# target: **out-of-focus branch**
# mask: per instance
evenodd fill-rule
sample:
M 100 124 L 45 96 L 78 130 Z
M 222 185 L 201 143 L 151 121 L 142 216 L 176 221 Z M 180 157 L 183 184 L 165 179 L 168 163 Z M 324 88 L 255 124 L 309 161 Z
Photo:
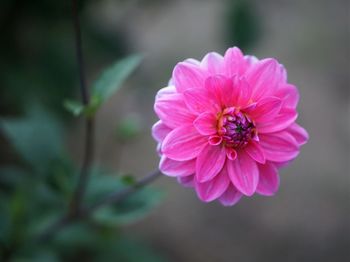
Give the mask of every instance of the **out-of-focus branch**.
M 106 205 L 120 202 L 141 188 L 151 183 L 162 174 L 157 170 L 140 179 L 133 184 L 119 191 L 111 193 L 89 207 L 85 207 L 82 205 L 89 177 L 89 171 L 92 163 L 94 152 L 94 119 L 90 116 L 86 116 L 86 122 L 85 145 L 84 156 L 82 166 L 76 187 L 70 205 L 69 211 L 67 212 L 38 236 L 38 241 L 45 241 L 49 239 L 62 229 L 76 221 L 89 217 L 93 212 Z M 86 107 L 90 102 L 90 95 L 86 85 L 85 76 L 84 63 L 83 59 L 80 26 L 77 7 L 77 0 L 72 0 L 73 25 L 74 25 L 76 48 L 78 66 L 79 70 L 80 88 L 83 103 Z
M 89 174 L 90 167 L 92 163 L 94 152 L 94 118 L 86 116 L 85 131 L 85 137 L 84 154 L 83 161 L 77 185 L 72 198 L 70 207 L 70 211 L 71 215 L 80 212 L 83 198 L 85 194 L 86 188 L 88 182 Z M 79 74 L 80 86 L 80 90 L 83 104 L 86 106 L 90 103 L 90 96 L 89 91 L 86 85 L 85 70 L 82 48 L 82 44 L 81 35 L 80 25 L 78 13 L 78 0 L 72 0 L 72 14 L 74 30 L 76 47 L 76 51 Z
M 152 183 L 155 180 L 162 174 L 159 170 L 155 170 L 155 171 L 147 175 L 139 180 L 134 184 L 122 190 L 116 192 L 112 192 L 112 193 L 94 204 L 90 207 L 84 210 L 83 209 L 82 215 L 89 215 L 95 211 L 96 210 L 103 206 L 114 203 L 117 203 L 123 200 L 131 194 L 148 184 Z
M 79 213 L 69 213 L 59 219 L 45 230 L 38 238 L 39 241 L 45 241 L 49 239 L 57 232 L 63 228 L 71 224 L 76 221 L 81 220 L 90 216 L 94 212 L 100 208 L 109 204 L 114 204 L 124 200 L 130 195 L 147 185 L 151 183 L 161 176 L 161 172 L 159 170 L 155 170 L 155 171 L 145 176 L 137 181 L 133 184 L 119 191 L 113 192 L 89 207 L 81 209 Z

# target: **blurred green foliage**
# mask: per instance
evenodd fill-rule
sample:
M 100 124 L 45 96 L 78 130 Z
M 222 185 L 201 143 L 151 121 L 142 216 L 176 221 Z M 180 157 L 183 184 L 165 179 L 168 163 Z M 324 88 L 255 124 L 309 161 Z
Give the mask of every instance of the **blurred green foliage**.
M 136 138 L 140 134 L 141 130 L 141 125 L 140 120 L 137 116 L 132 114 L 129 114 L 120 120 L 116 129 L 116 137 L 120 144 L 121 143 L 122 143 L 130 141 Z
M 259 19 L 259 15 L 254 4 L 252 0 L 227 0 L 227 11 L 226 18 L 224 22 L 225 33 L 226 39 L 228 46 L 237 46 L 246 52 L 254 48 L 258 41 L 260 37 L 261 31 L 261 20 Z
M 0 31 L 4 37 L 0 40 L 0 113 L 10 114 L 23 112 L 27 107 L 28 102 L 40 103 L 55 113 L 62 115 L 62 99 L 73 95 L 76 91 L 77 81 L 77 73 L 71 17 L 71 6 L 70 1 L 61 1 L 37 0 L 33 1 L 19 0 L 2 0 L 0 4 Z M 88 51 L 86 61 L 94 61 L 100 63 L 105 63 L 125 55 L 128 51 L 126 40 L 122 33 L 114 32 L 112 36 L 109 32 L 97 29 L 97 25 L 85 17 L 83 11 L 81 18 L 83 26 L 84 50 Z M 85 1 L 79 1 L 81 12 L 89 2 Z
M 129 198 L 110 206 L 103 207 L 86 220 L 69 225 L 48 241 L 38 243 L 37 236 L 67 211 L 77 180 L 79 169 L 66 151 L 64 145 L 64 136 L 69 118 L 62 105 L 65 99 L 65 108 L 77 116 L 83 112 L 90 116 L 113 94 L 120 88 L 123 82 L 133 71 L 141 60 L 141 56 L 131 56 L 119 61 L 102 73 L 100 78 L 93 84 L 91 103 L 86 107 L 73 99 L 66 100 L 75 96 L 78 77 L 71 20 L 71 10 L 70 1 L 32 0 L 1 0 L 0 5 L 0 27 L 3 37 L 0 43 L 0 175 L 0 261 L 136 261 L 164 261 L 145 244 L 126 236 L 121 232 L 120 227 L 138 220 L 147 215 L 160 200 L 162 194 L 157 190 L 150 188 L 139 190 Z M 107 64 L 129 52 L 125 38 L 120 32 L 111 33 L 98 29 L 84 14 L 84 8 L 89 1 L 79 1 L 83 28 L 82 28 L 87 65 L 93 60 L 95 64 Z M 91 178 L 85 199 L 87 206 L 109 194 L 135 184 L 135 177 L 99 168 L 90 169 Z M 136 138 L 139 126 L 133 126 L 123 120 L 118 126 L 120 131 L 114 142 L 128 142 L 132 138 Z
M 0 168 L 0 257 L 2 261 L 73 261 L 86 258 L 90 261 L 104 261 L 106 257 L 119 261 L 139 261 L 141 255 L 145 255 L 145 261 L 162 261 L 145 247 L 125 239 L 119 230 L 120 226 L 134 222 L 148 214 L 161 198 L 161 193 L 155 189 L 149 188 L 141 189 L 121 202 L 99 209 L 86 221 L 71 225 L 59 232 L 57 236 L 44 244 L 36 242 L 36 237 L 67 210 L 77 178 L 77 169 L 62 146 L 63 125 L 53 115 L 49 116 L 43 108 L 35 107 L 29 109 L 27 115 L 21 118 L 9 119 L 1 119 L 1 128 L 5 135 L 11 142 L 14 149 L 20 158 L 22 164 L 18 166 L 8 166 Z M 133 184 L 135 180 L 130 176 L 125 176 L 95 168 L 91 171 L 91 178 L 87 190 L 86 201 L 87 205 L 94 203 L 103 197 Z M 121 246 L 127 246 L 130 250 L 124 250 Z
M 121 85 L 126 79 L 137 67 L 141 63 L 142 57 L 139 55 L 131 55 L 118 61 L 108 68 L 104 70 L 100 77 L 93 83 L 91 88 L 92 92 L 91 98 L 89 104 L 85 106 L 81 102 L 72 100 L 65 100 L 64 107 L 74 115 L 78 116 L 83 113 L 84 113 L 86 117 L 92 117 L 103 103 L 122 87 Z

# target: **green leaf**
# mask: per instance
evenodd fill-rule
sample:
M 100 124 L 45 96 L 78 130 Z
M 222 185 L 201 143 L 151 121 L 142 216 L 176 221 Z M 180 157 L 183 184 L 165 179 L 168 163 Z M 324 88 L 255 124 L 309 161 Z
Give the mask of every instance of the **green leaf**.
M 138 55 L 131 55 L 117 62 L 110 67 L 106 69 L 92 86 L 92 97 L 103 102 L 104 102 L 110 97 L 118 90 L 129 75 L 135 70 L 142 60 L 142 56 Z
M 102 102 L 100 98 L 101 97 L 93 96 L 90 101 L 88 105 L 84 106 L 81 102 L 74 100 L 66 99 L 63 104 L 63 105 L 67 111 L 71 113 L 75 116 L 77 117 L 83 114 L 87 117 L 92 117 L 100 106 Z
M 28 110 L 27 116 L 19 119 L 0 119 L 0 125 L 5 134 L 21 157 L 30 164 L 37 170 L 44 172 L 46 169 L 49 161 L 59 156 L 63 150 L 62 128 L 59 122 L 43 108 L 34 107 Z
M 64 104 L 65 109 L 71 113 L 75 116 L 78 116 L 82 114 L 85 108 L 83 104 L 77 101 L 73 100 L 71 100 L 67 99 L 66 101 L 65 99 L 63 106 Z
M 81 102 L 69 99 L 65 100 L 63 104 L 66 110 L 67 110 L 75 116 L 79 116 L 83 114 L 87 117 L 92 117 L 96 112 L 100 106 L 118 90 L 126 79 L 137 67 L 141 63 L 142 57 L 141 55 L 131 55 L 117 62 L 110 67 L 103 71 L 100 77 L 93 83 L 92 88 L 92 94 L 88 105 L 83 105 Z

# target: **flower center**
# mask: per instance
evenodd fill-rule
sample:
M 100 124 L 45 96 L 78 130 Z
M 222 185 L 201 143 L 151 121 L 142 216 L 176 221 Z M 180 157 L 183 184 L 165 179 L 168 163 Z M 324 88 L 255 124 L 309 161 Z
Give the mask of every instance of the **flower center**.
M 226 108 L 222 113 L 218 121 L 218 134 L 222 139 L 222 141 L 226 147 L 241 148 L 247 145 L 251 139 L 257 139 L 256 129 L 254 124 L 252 120 L 246 115 L 237 109 L 232 107 L 230 108 Z

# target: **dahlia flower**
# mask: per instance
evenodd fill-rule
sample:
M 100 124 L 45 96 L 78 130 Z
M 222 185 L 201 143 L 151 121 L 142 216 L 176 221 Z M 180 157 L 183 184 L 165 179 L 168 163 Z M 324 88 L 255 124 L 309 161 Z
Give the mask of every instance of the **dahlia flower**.
M 308 139 L 308 133 L 296 123 L 297 115 L 296 107 L 299 99 L 299 93 L 295 86 L 287 82 L 287 74 L 285 68 L 274 59 L 270 58 L 260 60 L 253 56 L 244 56 L 238 47 L 227 49 L 224 56 L 214 53 L 209 53 L 200 61 L 189 59 L 179 63 L 175 67 L 168 87 L 159 90 L 156 96 L 154 108 L 160 120 L 152 127 L 153 136 L 158 143 L 158 151 L 161 157 L 159 168 L 167 176 L 176 177 L 182 185 L 194 188 L 201 201 L 209 202 L 218 199 L 224 206 L 231 206 L 238 202 L 243 195 L 251 196 L 255 193 L 268 196 L 275 194 L 279 186 L 279 177 L 278 170 L 297 157 L 301 147 Z

